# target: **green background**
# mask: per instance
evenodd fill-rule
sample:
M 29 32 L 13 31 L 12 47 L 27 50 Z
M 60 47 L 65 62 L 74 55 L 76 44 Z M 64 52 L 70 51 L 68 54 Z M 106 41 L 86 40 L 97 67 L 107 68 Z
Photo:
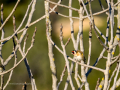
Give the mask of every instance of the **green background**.
M 37 27 L 37 33 L 36 33 L 34 46 L 29 52 L 27 56 L 27 58 L 29 62 L 30 67 L 34 76 L 38 90 L 52 90 L 52 82 L 51 73 L 48 55 L 48 49 L 46 35 L 46 28 L 45 19 L 43 19 L 29 28 L 28 31 L 29 36 L 27 41 L 26 50 L 30 46 L 31 42 L 31 38 L 34 31 L 34 28 Z M 10 83 L 12 83 L 7 86 L 6 90 L 14 89 L 15 90 L 21 90 L 22 86 L 23 85 L 14 85 L 14 83 L 23 83 L 25 82 L 29 84 L 31 82 L 30 81 L 24 62 L 22 62 L 18 67 L 14 69 L 12 78 L 11 79 Z M 27 7 L 31 0 L 21 0 L 14 14 L 16 18 L 16 26 L 18 27 L 27 9 Z M 102 50 L 103 47 L 99 44 L 99 42 L 96 37 L 93 30 L 92 46 L 92 50 L 91 59 L 90 65 L 93 65 L 96 60 L 99 56 L 99 54 Z M 65 65 L 65 61 L 63 57 L 57 49 L 53 47 L 55 60 L 57 71 L 58 83 L 62 71 Z M 94 90 L 98 78 L 103 79 L 101 78 L 105 75 L 99 71 L 93 70 L 91 74 L 88 76 L 88 80 L 89 84 L 91 90 Z M 44 7 L 44 0 L 37 0 L 36 7 L 35 11 L 33 15 L 32 22 L 39 18 L 45 14 Z M 5 20 L 12 10 L 17 0 L 0 0 L 0 4 L 4 3 L 4 20 Z M 2 53 L 4 60 L 10 55 L 13 49 L 13 45 L 12 40 L 11 40 L 7 42 L 3 47 Z M 85 55 L 86 59 L 88 57 L 89 41 L 89 30 L 84 30 L 83 33 L 84 47 L 85 51 Z M 13 31 L 12 17 L 11 17 L 4 27 L 5 33 L 5 37 L 12 35 Z M 102 19 L 104 23 L 103 22 L 103 27 L 98 27 L 104 35 L 106 34 L 107 20 L 106 18 L 107 16 L 105 13 L 98 16 L 98 17 Z M 100 7 L 98 0 L 94 0 L 94 2 L 92 2 L 92 5 L 93 13 L 96 12 L 103 10 Z M 56 36 L 55 31 L 55 27 L 54 27 L 53 28 L 52 37 L 55 43 L 62 49 L 60 43 L 60 41 L 58 37 L 59 35 L 57 34 Z M 59 16 L 54 13 L 52 13 L 50 18 L 51 18 L 52 23 L 53 27 L 55 23 L 60 19 L 64 18 L 60 16 Z M 71 52 L 74 48 L 73 49 L 72 41 L 70 41 L 70 42 L 66 48 L 67 55 L 71 56 L 72 58 Z M 62 8 L 63 7 L 58 7 L 56 10 L 61 13 L 67 15 L 69 15 L 68 9 Z M 105 69 L 105 66 L 106 60 L 102 58 L 97 66 L 103 69 Z M 67 75 L 67 73 L 65 73 L 65 77 L 63 78 L 63 82 L 61 83 L 60 88 L 59 90 L 63 90 L 65 81 L 66 81 Z M 5 68 L 6 70 L 12 67 L 14 62 L 14 57 Z M 74 0 L 73 3 L 73 7 L 79 9 L 79 5 L 77 0 Z M 63 0 L 61 4 L 68 5 L 68 0 Z M 117 26 L 117 20 L 115 17 L 115 24 L 114 33 L 115 33 Z M 105 0 L 101 0 L 105 8 L 107 8 L 107 3 L 106 5 Z M 22 58 L 19 52 L 17 52 L 18 57 L 18 61 Z M 5 78 L 4 83 L 5 81 L 5 84 L 9 74 L 7 74 L 3 77 Z M 78 13 L 74 11 L 72 15 L 78 17 Z M 26 20 L 21 29 L 25 27 L 27 20 L 26 18 Z M 27 85 L 27 89 L 30 90 L 31 90 L 31 86 L 29 85 Z M 66 42 L 68 38 L 64 38 L 64 43 Z M 68 90 L 71 90 L 71 88 L 69 84 Z M 118 55 L 118 49 L 115 54 L 116 55 Z M 111 67 L 113 71 L 115 65 Z M 107 56 L 107 52 L 103 55 L 106 56 Z M 74 80 L 75 87 L 77 87 L 77 86 Z M 75 38 L 77 34 L 78 33 L 75 33 Z M 22 34 L 18 34 L 19 37 Z M 74 79 L 74 72 L 73 74 L 73 79 Z M 57 2 L 56 0 L 53 1 Z M 113 1 L 116 2 L 116 0 Z M 53 6 L 52 3 L 51 6 Z M 23 41 L 22 44 L 23 46 Z M 13 86 L 12 84 L 13 82 Z

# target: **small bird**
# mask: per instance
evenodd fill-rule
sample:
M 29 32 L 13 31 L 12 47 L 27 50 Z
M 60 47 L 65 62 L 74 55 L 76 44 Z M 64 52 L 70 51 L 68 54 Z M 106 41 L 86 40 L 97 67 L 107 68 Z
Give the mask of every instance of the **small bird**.
M 77 50 L 73 50 L 71 54 L 72 54 L 74 55 L 74 59 L 79 62 L 82 60 L 84 61 L 85 64 L 85 60 L 86 60 L 84 56 L 82 51 L 79 50 L 75 51 Z

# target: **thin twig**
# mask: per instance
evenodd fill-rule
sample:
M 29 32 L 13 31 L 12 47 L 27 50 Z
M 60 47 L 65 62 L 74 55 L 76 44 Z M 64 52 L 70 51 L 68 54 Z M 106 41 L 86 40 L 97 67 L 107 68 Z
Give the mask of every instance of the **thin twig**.
M 26 57 L 29 51 L 33 46 L 31 44 L 30 46 L 27 50 L 24 56 L 25 57 L 21 57 L 23 58 L 11 68 L 8 70 L 2 73 L 0 73 L 0 75 L 2 75 L 8 73 L 19 65 Z
M 28 34 L 27 34 L 24 40 L 23 51 L 25 53 L 26 42 L 28 38 Z
M 111 65 L 118 61 L 120 57 L 120 54 L 119 54 L 114 61 L 111 62 Z
M 25 58 L 24 61 L 26 67 L 29 75 L 29 77 L 31 81 L 32 88 L 33 90 L 37 90 L 37 89 L 34 77 L 33 76 L 32 72 L 29 65 L 27 58 Z M 31 42 L 31 43 L 32 48 L 35 40 L 35 37 L 37 29 L 35 26 L 35 30 L 33 34 Z M 25 54 L 22 50 L 20 46 L 19 45 L 19 50 L 22 56 L 23 58 Z
M 4 22 L 0 28 L 0 31 L 2 29 L 11 16 L 12 16 L 16 9 L 20 1 L 21 0 L 18 0 L 15 5 L 13 9 L 9 15 Z
M 72 90 L 75 90 L 75 87 L 74 87 L 71 75 L 72 72 L 71 72 L 68 59 L 66 54 L 65 45 L 63 43 L 63 34 L 62 30 L 63 26 L 61 24 L 60 31 L 60 38 L 62 49 L 63 49 L 63 53 L 67 67 L 68 75 L 70 82 L 70 83 Z
M 98 90 L 98 87 L 100 82 L 100 78 L 98 78 L 97 83 L 95 89 L 96 90 Z
M 78 73 L 79 70 L 78 69 L 79 64 L 77 62 L 75 65 L 75 76 L 74 77 L 76 81 L 78 88 L 78 90 L 80 89 L 80 83 L 78 77 L 79 74 Z
M 76 44 L 74 36 L 74 32 L 73 23 L 74 23 L 72 18 L 69 18 L 70 22 L 70 24 L 71 28 L 70 26 L 71 32 L 71 37 L 75 50 L 77 50 L 78 46 Z M 67 90 L 69 82 L 69 77 L 67 77 L 67 80 L 65 84 L 64 90 Z M 69 17 L 73 17 L 72 14 L 72 10 L 70 8 L 69 10 Z M 72 71 L 74 66 L 74 62 L 72 62 L 71 65 L 70 69 L 72 73 Z M 69 7 L 72 7 L 72 0 L 69 0 Z
M 114 82 L 112 87 L 111 90 L 115 90 L 116 86 L 116 83 L 119 72 L 120 68 L 120 60 L 118 63 L 118 66 L 115 77 L 114 78 Z
M 68 38 L 67 42 L 65 44 L 65 48 L 67 46 L 70 41 L 71 38 Z
M 48 2 L 52 4 L 53 4 L 63 7 L 76 11 L 80 11 L 78 9 L 71 7 L 64 5 L 60 4 L 47 0 L 46 1 Z
M 91 64 L 90 63 L 91 53 L 92 41 L 92 24 L 90 22 L 90 24 L 89 37 L 89 49 L 88 58 L 87 65 Z M 85 71 L 87 72 L 88 70 L 87 66 Z
M 15 52 L 15 48 L 16 46 L 14 38 L 13 39 L 13 49 L 15 56 L 14 66 L 17 62 L 17 52 Z M 11 70 L 9 76 L 9 77 L 6 83 L 3 88 L 3 90 L 5 90 L 5 89 L 9 83 L 11 79 L 13 72 L 13 70 Z
M 22 90 L 27 90 L 27 86 L 26 82 L 25 82 L 22 88 Z
M 65 75 L 65 74 L 67 67 L 65 63 L 65 66 L 60 77 L 60 80 L 57 86 L 57 90 L 58 89 L 60 85 L 63 80 L 63 78 Z
M 112 74 L 109 80 L 107 90 L 109 90 L 110 84 L 112 80 L 113 76 L 114 77 L 116 70 L 117 72 L 118 65 L 117 65 L 112 73 Z

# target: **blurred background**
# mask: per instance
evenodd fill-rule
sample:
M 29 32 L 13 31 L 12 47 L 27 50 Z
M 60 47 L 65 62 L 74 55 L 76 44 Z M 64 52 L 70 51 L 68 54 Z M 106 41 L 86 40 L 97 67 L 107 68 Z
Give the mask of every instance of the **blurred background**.
M 29 52 L 27 56 L 28 61 L 37 85 L 38 90 L 52 90 L 52 85 L 51 72 L 49 62 L 48 53 L 48 49 L 46 35 L 46 28 L 45 19 L 43 19 L 29 28 L 28 31 L 29 36 L 27 41 L 26 50 L 30 46 L 31 42 L 31 40 L 35 27 L 37 27 L 37 33 L 36 33 L 34 46 Z M 51 13 L 51 16 L 50 16 L 53 28 L 52 37 L 55 43 L 62 49 L 60 43 L 59 36 L 59 32 L 60 26 L 62 23 L 63 27 L 64 43 L 65 43 L 70 36 L 70 23 L 68 18 L 61 17 L 54 13 Z M 23 61 L 18 67 L 14 69 L 12 78 L 11 79 L 10 83 L 23 83 L 25 82 L 29 84 L 30 80 L 24 63 Z M 31 0 L 21 0 L 14 14 L 16 18 L 16 26 L 18 27 L 24 15 Z M 99 56 L 99 55 L 103 48 L 99 43 L 93 31 L 92 44 L 92 49 L 91 60 L 90 65 L 93 65 L 96 60 Z M 53 47 L 55 60 L 57 71 L 58 83 L 62 71 L 65 65 L 65 61 L 63 57 L 55 47 L 54 49 Z M 89 28 L 90 28 L 88 19 L 84 19 L 83 30 L 83 36 L 84 44 L 85 54 L 86 60 L 88 56 L 89 40 Z M 104 13 L 102 14 L 94 17 L 96 26 L 100 29 L 103 34 L 106 35 L 107 19 L 107 15 Z M 98 78 L 102 79 L 103 76 L 104 78 L 104 74 L 98 71 L 94 70 L 93 70 L 88 77 L 88 81 L 90 85 L 89 85 L 91 90 L 94 90 Z M 33 15 L 32 22 L 36 20 L 45 14 L 44 9 L 44 0 L 37 0 L 36 7 L 35 11 Z M 3 4 L 4 6 L 4 20 L 5 20 L 12 10 L 17 0 L 0 0 L 0 4 L 4 3 Z M 9 40 L 3 47 L 3 48 L 2 52 L 4 60 L 10 55 L 13 49 L 13 45 L 12 40 Z M 5 37 L 12 35 L 13 31 L 12 16 L 10 19 L 4 27 L 5 33 Z M 92 5 L 93 13 L 97 12 L 102 10 L 99 4 L 99 0 L 93 0 Z M 6 89 L 7 90 L 21 90 L 22 86 L 23 85 L 19 85 L 9 84 Z M 71 57 L 72 57 L 71 52 L 73 49 L 74 51 L 73 45 L 71 40 L 70 42 L 66 48 L 67 55 Z M 55 9 L 56 11 L 66 15 L 69 15 L 69 10 L 58 6 L 59 7 Z M 76 38 L 79 27 L 79 21 L 75 19 L 74 18 L 74 22 L 75 38 Z M 106 60 L 102 58 L 97 66 L 104 69 Z M 5 68 L 6 70 L 12 67 L 14 62 L 14 57 Z M 60 86 L 59 90 L 63 90 L 65 81 L 66 81 L 67 75 L 65 75 L 64 79 Z M 79 9 L 79 5 L 77 0 L 74 0 L 72 6 Z M 61 4 L 68 5 L 69 1 L 70 0 L 63 0 Z M 101 0 L 104 7 L 105 8 L 107 8 L 107 4 L 106 4 L 105 0 Z M 78 17 L 78 12 L 73 11 L 73 16 Z M 6 83 L 9 74 L 6 74 L 4 83 Z M 115 30 L 116 32 L 117 24 L 117 20 L 115 17 Z M 18 58 L 19 61 L 21 57 L 21 56 L 19 52 L 17 52 Z M 27 90 L 31 90 L 31 86 L 27 84 Z M 21 29 L 25 27 L 27 19 L 26 19 L 25 23 Z M 71 87 L 69 85 L 68 90 L 71 90 Z M 119 51 L 116 51 L 115 55 L 117 55 Z M 107 52 L 103 55 L 107 57 Z M 51 4 L 49 5 L 52 7 L 55 5 Z M 52 1 L 56 2 L 59 0 L 53 0 Z M 111 69 L 115 69 L 113 65 Z M 17 35 L 20 37 L 21 33 Z M 114 0 L 115 3 L 118 0 Z M 73 74 L 73 79 L 74 77 L 74 72 Z M 115 14 L 117 13 L 115 10 Z M 76 84 L 75 81 L 74 84 Z

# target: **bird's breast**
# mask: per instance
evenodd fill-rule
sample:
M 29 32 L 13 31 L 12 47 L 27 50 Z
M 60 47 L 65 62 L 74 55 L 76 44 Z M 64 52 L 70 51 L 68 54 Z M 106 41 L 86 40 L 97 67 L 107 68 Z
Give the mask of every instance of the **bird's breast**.
M 81 56 L 75 56 L 75 59 L 79 61 L 83 59 Z

